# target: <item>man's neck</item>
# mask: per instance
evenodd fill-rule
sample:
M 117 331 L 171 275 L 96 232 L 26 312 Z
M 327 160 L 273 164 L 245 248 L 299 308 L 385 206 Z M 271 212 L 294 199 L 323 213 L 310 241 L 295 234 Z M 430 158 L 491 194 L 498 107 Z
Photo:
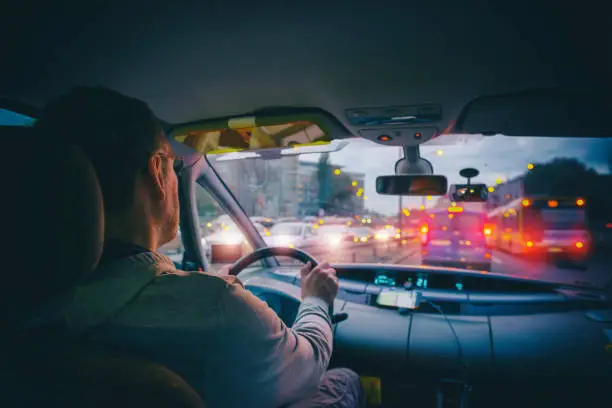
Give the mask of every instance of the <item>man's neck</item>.
M 114 239 L 134 244 L 150 250 L 154 251 L 158 248 L 159 238 L 153 223 L 143 222 L 139 222 L 136 220 L 143 220 L 143 217 L 131 216 L 133 217 L 107 215 L 105 225 L 105 239 L 108 240 Z

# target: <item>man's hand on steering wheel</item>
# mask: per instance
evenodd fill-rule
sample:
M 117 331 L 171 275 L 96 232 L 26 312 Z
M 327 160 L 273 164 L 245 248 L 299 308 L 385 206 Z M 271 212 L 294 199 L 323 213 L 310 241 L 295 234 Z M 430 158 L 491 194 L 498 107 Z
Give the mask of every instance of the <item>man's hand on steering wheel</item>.
M 301 279 L 301 293 L 302 299 L 311 296 L 317 297 L 323 300 L 330 305 L 332 305 L 337 294 L 339 285 L 335 270 L 326 261 L 313 268 L 312 263 L 308 262 L 300 269 Z

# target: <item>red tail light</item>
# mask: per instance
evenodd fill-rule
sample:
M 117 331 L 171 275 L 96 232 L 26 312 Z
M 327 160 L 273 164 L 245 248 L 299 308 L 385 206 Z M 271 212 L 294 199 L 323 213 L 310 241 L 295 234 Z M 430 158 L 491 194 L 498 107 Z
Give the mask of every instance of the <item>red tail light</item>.
M 585 246 L 583 242 L 579 241 L 575 243 L 575 247 L 579 249 L 585 248 L 583 247 Z
M 488 227 L 485 227 L 483 232 L 484 232 L 485 237 L 486 236 L 491 236 L 492 234 L 492 228 Z
M 427 225 L 425 225 L 420 228 L 421 238 L 422 244 L 427 244 L 429 240 L 429 229 Z

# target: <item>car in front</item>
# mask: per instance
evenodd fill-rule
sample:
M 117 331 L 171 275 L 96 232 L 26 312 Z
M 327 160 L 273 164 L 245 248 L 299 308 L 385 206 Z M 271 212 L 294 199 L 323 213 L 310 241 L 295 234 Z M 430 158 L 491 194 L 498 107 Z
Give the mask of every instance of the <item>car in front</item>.
M 254 217 L 250 217 L 251 221 L 255 224 L 260 224 L 267 229 L 269 229 L 274 226 L 275 222 L 274 218 L 259 216 L 252 216 Z
M 390 224 L 380 226 L 375 232 L 374 237 L 377 241 L 385 242 L 397 240 L 401 239 L 401 229 L 397 228 Z
M 267 245 L 277 247 L 302 248 L 309 248 L 315 246 L 317 243 L 315 230 L 313 228 L 310 224 L 298 222 L 287 222 L 283 223 L 277 223 L 269 230 L 269 234 L 263 238 Z
M 481 212 L 468 211 L 458 205 L 445 209 L 428 211 L 427 224 L 422 227 L 421 254 L 421 260 L 424 265 L 453 266 L 490 271 L 492 260 L 492 251 L 487 242 L 485 230 L 486 226 L 486 215 Z
M 358 226 L 350 229 L 353 236 L 353 243 L 366 243 L 371 241 L 374 237 L 374 231 L 372 228 L 360 226 Z
M 351 230 L 347 225 L 343 224 L 335 224 L 331 225 L 323 225 L 318 228 L 318 235 L 320 239 L 320 243 L 323 245 L 328 245 L 333 248 L 336 247 L 342 247 L 348 242 L 352 243 L 353 239 L 353 234 Z

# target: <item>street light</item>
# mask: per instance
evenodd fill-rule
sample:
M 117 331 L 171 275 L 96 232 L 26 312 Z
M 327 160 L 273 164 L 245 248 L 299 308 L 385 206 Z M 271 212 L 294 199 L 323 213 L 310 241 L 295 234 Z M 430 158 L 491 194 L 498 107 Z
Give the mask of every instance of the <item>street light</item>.
M 527 168 L 528 170 L 532 170 L 534 168 L 534 164 L 533 163 L 529 163 L 528 165 L 527 163 Z
M 488 187 L 488 191 L 491 193 L 493 193 L 495 190 L 495 188 L 493 187 Z
M 358 182 L 357 184 L 357 181 L 352 181 L 352 186 L 355 186 L 353 187 L 357 186 Z
M 341 170 L 339 169 L 335 169 L 334 172 L 335 175 L 339 175 L 341 174 Z

